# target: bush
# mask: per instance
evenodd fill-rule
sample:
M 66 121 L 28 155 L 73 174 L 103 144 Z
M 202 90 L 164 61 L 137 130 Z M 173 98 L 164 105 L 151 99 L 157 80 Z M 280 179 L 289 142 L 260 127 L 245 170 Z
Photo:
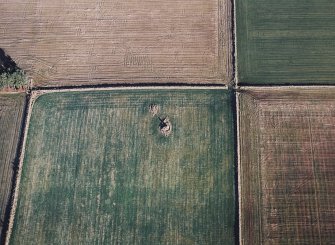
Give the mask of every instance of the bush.
M 17 89 L 21 87 L 25 86 L 28 84 L 28 80 L 23 70 L 16 70 L 13 72 L 5 72 L 0 75 L 0 89 L 8 87 Z

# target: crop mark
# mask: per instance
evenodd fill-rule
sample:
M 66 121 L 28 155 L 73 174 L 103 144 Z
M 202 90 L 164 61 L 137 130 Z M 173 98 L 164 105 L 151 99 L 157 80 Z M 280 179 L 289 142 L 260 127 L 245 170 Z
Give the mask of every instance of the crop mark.
M 126 54 L 124 57 L 124 67 L 134 67 L 145 68 L 151 70 L 153 70 L 153 62 L 152 57 L 151 57 L 147 55 L 137 55 L 130 53 L 126 53 Z

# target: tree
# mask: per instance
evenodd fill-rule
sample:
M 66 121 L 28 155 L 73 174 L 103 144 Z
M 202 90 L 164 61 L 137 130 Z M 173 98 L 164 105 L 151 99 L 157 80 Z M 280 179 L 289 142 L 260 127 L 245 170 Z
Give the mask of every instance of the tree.
M 19 69 L 14 70 L 16 71 L 10 72 L 5 72 L 0 75 L 0 89 L 8 87 L 11 88 L 17 89 L 21 87 L 25 86 L 28 84 L 28 80 L 23 70 Z
M 17 89 L 21 87 L 25 86 L 28 84 L 28 80 L 24 71 L 18 67 L 14 60 L 8 55 L 6 54 L 4 50 L 0 48 L 0 89 L 5 88 L 12 88 Z

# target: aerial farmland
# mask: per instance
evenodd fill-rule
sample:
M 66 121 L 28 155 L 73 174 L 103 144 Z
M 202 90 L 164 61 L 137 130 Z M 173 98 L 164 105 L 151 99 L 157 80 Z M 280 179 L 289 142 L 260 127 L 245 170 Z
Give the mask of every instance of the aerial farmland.
M 2 0 L 0 7 L 0 245 L 81 244 L 153 244 L 246 245 L 335 244 L 335 104 L 335 3 L 329 0 L 141 0 L 23 0 Z
M 83 244 L 159 244 L 163 243 L 184 244 L 234 244 L 235 237 L 234 142 L 233 112 L 231 104 L 234 100 L 230 92 L 226 90 L 201 90 L 197 89 L 179 90 L 149 90 L 140 89 L 131 91 L 123 90 L 46 93 L 37 98 L 33 106 L 31 119 L 29 125 L 26 149 L 19 192 L 19 199 L 12 234 L 11 244 Z M 161 120 L 167 119 L 171 124 L 170 132 L 167 136 L 161 133 Z M 202 144 L 192 144 L 201 140 Z

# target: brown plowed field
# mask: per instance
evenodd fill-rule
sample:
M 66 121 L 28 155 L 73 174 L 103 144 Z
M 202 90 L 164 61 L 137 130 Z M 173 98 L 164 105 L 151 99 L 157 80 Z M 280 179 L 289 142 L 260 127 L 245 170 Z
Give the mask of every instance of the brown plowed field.
M 11 187 L 13 172 L 13 164 L 16 160 L 16 153 L 20 129 L 23 109 L 24 109 L 25 95 L 24 93 L 20 94 L 0 94 L 0 221 L 0 240 L 1 242 L 2 231 L 2 227 L 5 217 L 6 210 L 9 198 Z
M 240 194 L 241 244 L 334 244 L 335 216 L 335 139 L 335 88 L 312 89 L 290 88 L 272 89 L 244 89 L 239 95 L 240 123 L 239 127 L 240 143 Z
M 115 83 L 186 83 L 221 84 L 230 82 L 232 73 L 231 16 L 231 0 L 198 0 L 186 1 L 176 0 L 142 1 L 132 0 L 126 1 L 120 0 L 110 1 L 84 0 L 72 1 L 30 0 L 26 1 L 12 0 L 0 2 L 1 13 L 0 18 L 0 46 L 25 70 L 34 78 L 35 86 L 54 86 Z

